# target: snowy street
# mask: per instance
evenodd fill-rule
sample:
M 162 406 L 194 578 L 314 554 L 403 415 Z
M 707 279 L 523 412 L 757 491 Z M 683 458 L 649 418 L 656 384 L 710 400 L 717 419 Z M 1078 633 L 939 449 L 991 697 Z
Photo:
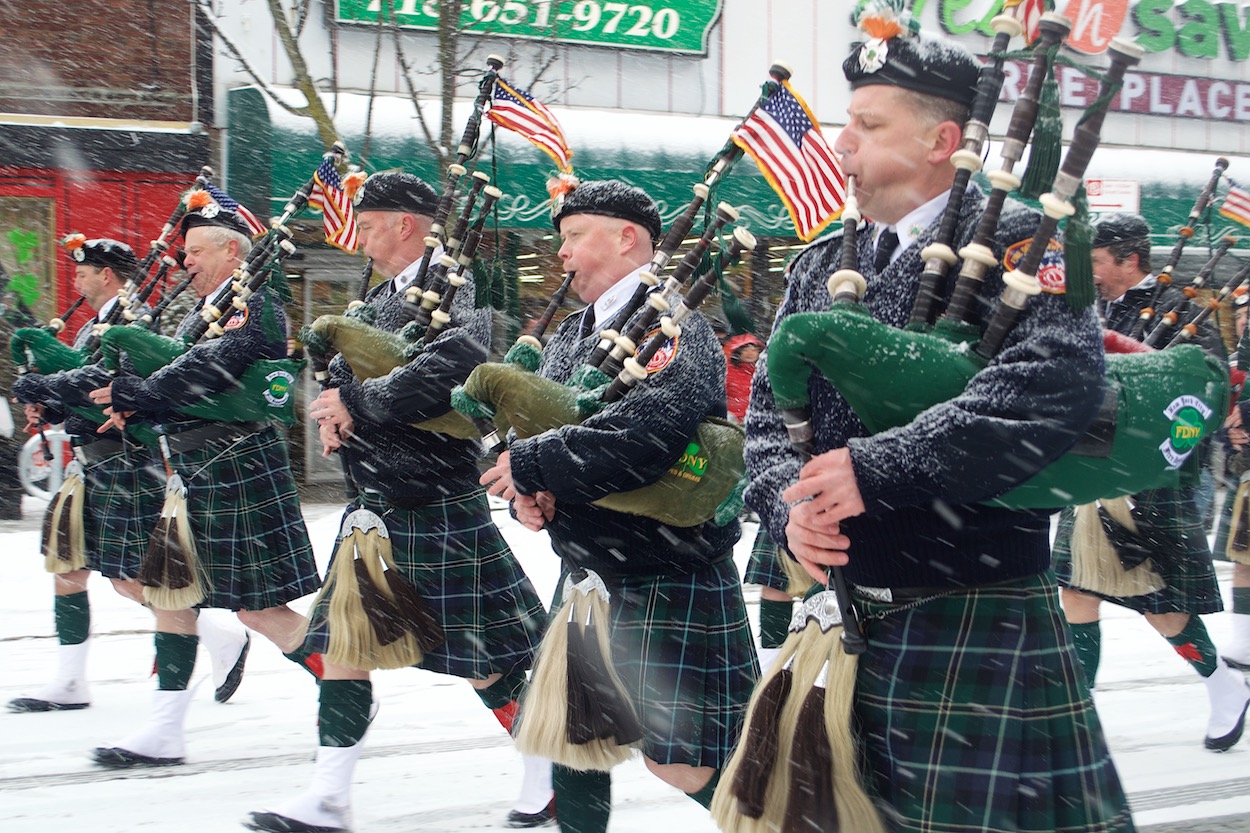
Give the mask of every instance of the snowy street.
M 96 576 L 91 581 L 93 638 L 89 670 L 93 706 L 78 712 L 0 715 L 0 828 L 7 833 L 130 833 L 176 829 L 181 833 L 238 830 L 245 815 L 303 789 L 310 774 L 316 736 L 317 691 L 313 680 L 256 634 L 243 685 L 229 704 L 214 704 L 203 650 L 194 677 L 201 682 L 188 718 L 188 764 L 175 768 L 129 772 L 102 770 L 87 761 L 92 747 L 112 744 L 142 722 L 153 690 L 151 616 Z M 402 670 L 374 674 L 374 696 L 382 702 L 354 781 L 355 828 L 363 833 L 500 829 L 520 783 L 520 758 L 498 725 L 465 682 L 420 671 Z M 1208 702 L 1200 679 L 1139 616 L 1104 605 L 1102 658 L 1097 703 L 1139 827 L 1250 813 L 1250 739 L 1221 756 L 1202 749 Z M 0 587 L 0 700 L 29 694 L 50 678 L 55 662 L 51 583 L 37 556 L 41 502 L 27 497 L 23 522 L 0 522 L 0 549 L 6 579 Z M 638 759 L 614 771 L 613 833 L 714 832 L 705 810 L 652 777 Z M 495 517 L 544 600 L 550 598 L 558 567 L 543 534 L 529 533 L 498 510 Z M 328 561 L 341 507 L 311 503 L 304 510 L 320 565 Z M 1228 642 L 1229 627 L 1224 614 L 1204 617 L 1217 646 Z M 748 527 L 736 551 L 739 568 L 745 566 L 755 528 Z M 1227 599 L 1230 570 L 1222 563 L 1217 568 Z M 749 589 L 747 599 L 754 617 L 756 593 Z

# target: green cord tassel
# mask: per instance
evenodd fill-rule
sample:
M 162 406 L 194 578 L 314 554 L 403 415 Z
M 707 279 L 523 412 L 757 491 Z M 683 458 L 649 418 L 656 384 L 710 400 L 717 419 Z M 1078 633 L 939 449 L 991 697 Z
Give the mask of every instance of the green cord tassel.
M 1063 123 L 1059 103 L 1059 93 L 1054 71 L 1054 51 L 1047 61 L 1047 76 L 1042 86 L 1037 117 L 1031 143 L 1029 158 L 1019 193 L 1024 198 L 1035 199 L 1051 188 L 1060 165 L 1062 153 L 1062 135 Z
M 1064 249 L 1066 278 L 1066 299 L 1070 308 L 1076 311 L 1086 310 L 1094 304 L 1095 296 L 1092 267 L 1092 245 L 1094 229 L 1090 219 L 1085 189 L 1081 184 L 1072 201 L 1077 212 L 1066 220 Z

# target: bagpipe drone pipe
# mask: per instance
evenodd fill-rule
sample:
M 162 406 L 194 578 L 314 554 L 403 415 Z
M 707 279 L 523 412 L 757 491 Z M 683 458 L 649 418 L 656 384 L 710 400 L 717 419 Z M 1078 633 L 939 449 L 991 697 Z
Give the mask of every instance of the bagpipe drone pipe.
M 726 225 L 737 220 L 737 210 L 723 202 L 711 214 L 701 236 L 661 284 L 659 277 L 695 224 L 716 184 L 743 153 L 731 140 L 711 162 L 685 210 L 674 221 L 642 274 L 640 287 L 614 320 L 601 332 L 599 344 L 566 385 L 535 374 L 542 361 L 540 336 L 556 307 L 549 307 L 541 328 L 517 341 L 502 363 L 486 363 L 476 368 L 452 397 L 453 406 L 473 420 L 485 445 L 495 452 L 506 447 L 502 438 L 512 429 L 521 439 L 580 422 L 614 403 L 647 376 L 646 365 L 680 330 L 679 322 L 711 293 L 723 272 L 756 244 L 753 235 L 738 227 L 713 259 L 707 253 Z M 724 525 L 738 515 L 744 483 L 742 455 L 744 436 L 740 427 L 716 418 L 705 418 L 699 425 L 684 454 L 652 484 L 594 500 L 595 506 L 651 518 L 672 526 L 688 527 L 711 521 Z M 791 76 L 789 68 L 776 63 L 768 70 L 771 76 L 743 122 Z M 679 301 L 681 289 L 695 276 L 699 276 L 684 301 Z
M 814 367 L 827 377 L 872 433 L 907 424 L 921 411 L 956 397 L 996 354 L 1030 298 L 1041 292 L 1036 272 L 1060 220 L 1073 213 L 1071 202 L 1098 141 L 1105 109 L 1125 70 L 1137 61 L 1138 49 L 1118 40 L 1110 48 L 1111 66 L 1101 80 L 1099 102 L 1081 119 L 1052 191 L 1041 198 L 1045 214 L 1023 258 L 1004 277 L 1005 289 L 980 341 L 968 317 L 985 269 L 969 281 L 962 272 L 946 317 L 929 332 L 896 329 L 876 321 L 856 302 L 861 290 L 839 270 L 829 279 L 834 305 L 828 312 L 792 315 L 782 321 L 769 344 L 768 365 L 777 403 L 792 431 L 811 431 L 805 413 L 808 397 L 808 379 Z M 1066 454 L 1023 483 L 987 503 L 1012 508 L 1052 508 L 1181 484 L 1180 464 L 1203 437 L 1218 429 L 1226 412 L 1229 387 L 1227 370 L 1194 346 L 1168 350 L 1107 357 L 1107 397 L 1093 426 Z M 961 251 L 966 269 L 995 263 L 990 247 L 998 217 L 987 208 L 972 245 Z M 991 177 L 997 194 L 1002 178 Z M 1069 271 L 1069 300 L 1074 289 Z

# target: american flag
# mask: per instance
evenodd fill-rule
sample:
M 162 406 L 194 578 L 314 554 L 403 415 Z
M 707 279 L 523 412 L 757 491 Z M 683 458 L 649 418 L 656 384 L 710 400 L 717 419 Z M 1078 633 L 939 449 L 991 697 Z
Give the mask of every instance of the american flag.
M 1046 0 L 1005 0 L 1003 13 L 1010 13 L 1014 8 L 1014 15 L 1024 29 L 1023 35 L 1027 45 L 1031 45 L 1037 38 L 1042 14 L 1049 10 L 1048 5 L 1053 7 L 1053 3 L 1048 4 Z
M 572 173 L 571 161 L 572 154 L 567 145 L 562 128 L 554 115 L 528 92 L 513 86 L 499 77 L 495 83 L 490 107 L 486 117 L 502 127 L 519 133 L 552 158 L 562 173 Z
M 327 155 L 313 175 L 314 185 L 308 201 L 310 207 L 323 213 L 323 227 L 326 242 L 350 254 L 355 253 L 358 243 L 357 226 L 352 202 L 344 192 L 343 184 L 333 164 L 331 157 Z
M 1245 189 L 1230 178 L 1228 178 L 1230 189 L 1219 211 L 1220 215 L 1243 225 L 1250 226 L 1250 190 Z
M 755 160 L 764 176 L 781 198 L 792 218 L 797 233 L 805 241 L 810 240 L 840 215 L 845 199 L 845 179 L 836 156 L 823 137 L 816 119 L 804 101 L 793 91 L 788 82 L 782 82 L 782 88 L 775 91 L 733 134 L 732 140 Z
M 244 221 L 249 228 L 253 237 L 267 232 L 266 226 L 253 214 L 247 209 L 211 183 L 207 183 L 205 187 L 211 197 L 221 208 L 238 214 Z

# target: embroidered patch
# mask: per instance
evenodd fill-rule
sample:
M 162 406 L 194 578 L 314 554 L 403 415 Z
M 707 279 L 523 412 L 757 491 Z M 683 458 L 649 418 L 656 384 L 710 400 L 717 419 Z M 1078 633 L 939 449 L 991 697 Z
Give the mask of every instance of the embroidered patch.
M 1063 244 L 1053 237 L 1049 242 L 1036 276 L 1043 291 L 1052 294 L 1064 294 L 1066 290 L 1066 274 L 1063 257 Z M 1031 239 L 1016 243 L 1008 248 L 1003 259 L 1004 270 L 1014 269 L 1028 250 Z
M 676 354 L 681 336 L 668 339 L 652 357 L 646 367 L 648 375 L 658 372 L 668 366 Z M 661 331 L 658 327 L 649 332 L 643 341 L 643 345 L 649 343 L 652 338 Z
M 227 331 L 242 328 L 248 320 L 249 310 L 245 309 L 240 311 L 236 311 L 227 321 L 222 328 Z
M 1183 395 L 1173 400 L 1164 410 L 1164 414 L 1171 422 L 1169 437 L 1158 447 L 1171 469 L 1178 468 L 1185 461 L 1204 437 L 1204 424 L 1213 414 L 1212 408 L 1197 396 Z
M 295 381 L 294 377 L 288 372 L 283 370 L 276 370 L 265 377 L 270 386 L 264 391 L 263 395 L 270 407 L 280 408 L 289 401 Z

